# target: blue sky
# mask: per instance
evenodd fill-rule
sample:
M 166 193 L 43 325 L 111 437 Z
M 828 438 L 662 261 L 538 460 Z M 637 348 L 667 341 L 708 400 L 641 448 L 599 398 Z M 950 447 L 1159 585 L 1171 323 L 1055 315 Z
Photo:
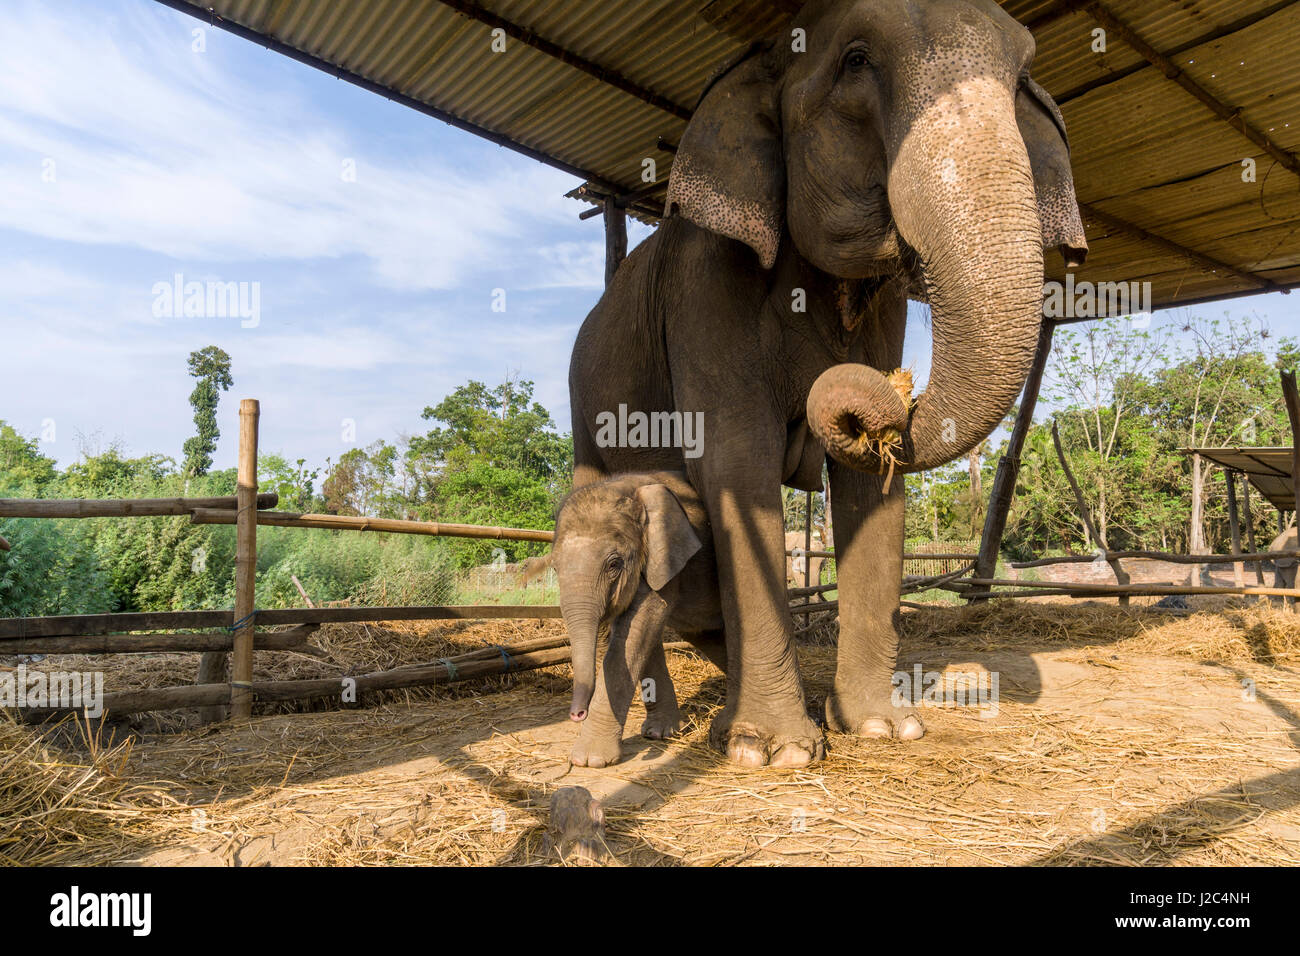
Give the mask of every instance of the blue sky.
M 27 434 L 53 436 L 42 448 L 65 466 L 78 457 L 80 433 L 101 447 L 118 440 L 129 455 L 159 452 L 178 457 L 192 428 L 186 356 L 213 343 L 232 355 L 235 385 L 223 400 L 217 467 L 233 466 L 238 398 L 262 400 L 262 448 L 319 464 L 352 446 L 427 430 L 419 412 L 471 377 L 494 385 L 510 373 L 536 381 L 538 398 L 568 431 L 567 365 L 573 335 L 602 290 L 603 246 L 601 220 L 578 221 L 584 206 L 562 197 L 578 180 L 222 32 L 207 28 L 202 53 L 193 49 L 199 22 L 147 0 L 43 3 L 7 0 L 0 7 L 0 262 L 0 417 Z M 238 318 L 155 316 L 153 287 L 179 273 L 187 280 L 259 283 L 260 322 L 245 329 Z M 1300 335 L 1300 297 L 1266 296 L 1206 308 L 1265 315 L 1275 335 Z M 906 362 L 925 380 L 930 336 L 916 313 L 909 323 Z M 505 289 L 506 312 L 492 311 L 495 289 Z M 344 420 L 355 422 L 355 439 L 345 441 Z M 633 223 L 633 245 L 649 232 Z

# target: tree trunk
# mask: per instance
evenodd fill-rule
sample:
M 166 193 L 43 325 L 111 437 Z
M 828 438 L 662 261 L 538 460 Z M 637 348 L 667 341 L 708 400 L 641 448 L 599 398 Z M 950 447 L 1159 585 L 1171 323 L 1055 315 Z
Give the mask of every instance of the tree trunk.
M 1189 554 L 1204 554 L 1203 509 L 1203 476 L 1201 468 L 1201 456 L 1193 453 L 1191 465 L 1191 509 L 1189 533 Z M 1201 565 L 1192 565 L 1189 584 L 1199 584 L 1202 570 Z

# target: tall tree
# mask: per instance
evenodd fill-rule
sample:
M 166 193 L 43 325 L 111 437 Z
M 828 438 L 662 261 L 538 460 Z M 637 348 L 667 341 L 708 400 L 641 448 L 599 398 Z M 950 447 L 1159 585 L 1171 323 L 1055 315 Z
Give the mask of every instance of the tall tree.
M 220 432 L 217 422 L 217 410 L 221 392 L 229 389 L 232 385 L 230 356 L 217 346 L 207 346 L 190 354 L 188 361 L 189 374 L 198 380 L 189 400 L 194 410 L 195 436 L 185 441 L 183 448 L 184 454 L 183 475 L 187 478 L 205 475 L 211 467 Z

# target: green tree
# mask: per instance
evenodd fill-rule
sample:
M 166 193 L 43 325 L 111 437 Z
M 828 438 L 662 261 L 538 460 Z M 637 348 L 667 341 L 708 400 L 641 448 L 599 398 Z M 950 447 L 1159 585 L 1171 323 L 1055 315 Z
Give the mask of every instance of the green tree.
M 217 411 L 221 392 L 229 389 L 232 385 L 230 356 L 217 346 L 207 346 L 190 354 L 188 361 L 189 374 L 198 380 L 189 400 L 194 410 L 195 436 L 185 441 L 183 448 L 184 456 L 183 475 L 188 478 L 207 474 L 221 433 L 217 423 Z

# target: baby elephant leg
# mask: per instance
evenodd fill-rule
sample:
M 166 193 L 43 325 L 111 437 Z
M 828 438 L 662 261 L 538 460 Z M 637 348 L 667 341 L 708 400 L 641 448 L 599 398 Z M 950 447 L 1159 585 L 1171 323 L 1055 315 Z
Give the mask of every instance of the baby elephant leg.
M 668 606 L 658 594 L 643 586 L 628 609 L 611 625 L 609 643 L 598 678 L 594 696 L 571 755 L 571 762 L 578 766 L 603 767 L 617 762 L 620 758 L 622 732 L 633 695 L 637 689 L 640 676 L 646 672 L 653 649 L 657 648 L 662 658 L 662 634 Z
M 642 701 L 648 714 L 642 726 L 641 735 L 649 739 L 663 739 L 676 735 L 680 724 L 680 713 L 674 686 L 668 668 L 661 640 L 655 641 L 646 664 L 639 677 L 639 688 Z

